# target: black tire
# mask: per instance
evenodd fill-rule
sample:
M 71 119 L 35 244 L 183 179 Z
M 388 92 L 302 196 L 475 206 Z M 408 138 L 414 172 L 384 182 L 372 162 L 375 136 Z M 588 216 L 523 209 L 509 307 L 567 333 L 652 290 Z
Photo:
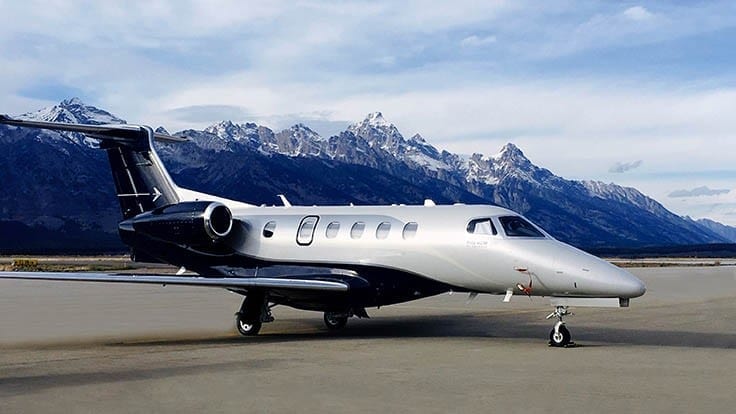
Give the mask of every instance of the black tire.
M 239 333 L 243 336 L 254 336 L 258 334 L 262 326 L 262 322 L 258 321 L 244 321 L 239 314 L 236 318 L 236 327 Z
M 565 325 L 561 325 L 558 330 L 558 333 L 555 332 L 555 329 L 551 329 L 549 337 L 550 341 L 550 345 L 556 347 L 564 347 L 571 343 L 571 335 L 569 331 Z
M 324 312 L 324 322 L 326 326 L 330 330 L 339 330 L 343 329 L 346 325 L 349 317 L 343 315 L 337 314 L 330 312 Z

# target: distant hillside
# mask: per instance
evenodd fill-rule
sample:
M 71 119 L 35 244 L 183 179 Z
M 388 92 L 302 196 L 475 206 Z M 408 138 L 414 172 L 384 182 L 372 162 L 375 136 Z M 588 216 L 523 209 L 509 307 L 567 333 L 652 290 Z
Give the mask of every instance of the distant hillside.
M 708 219 L 700 219 L 696 221 L 701 225 L 705 227 L 727 240 L 736 243 L 736 227 L 728 226 L 712 220 Z

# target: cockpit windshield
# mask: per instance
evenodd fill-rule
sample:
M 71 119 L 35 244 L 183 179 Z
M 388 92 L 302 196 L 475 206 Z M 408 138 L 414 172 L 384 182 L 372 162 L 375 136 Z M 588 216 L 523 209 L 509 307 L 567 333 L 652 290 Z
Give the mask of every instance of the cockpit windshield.
M 541 232 L 530 223 L 523 218 L 518 216 L 503 216 L 498 218 L 507 237 L 546 237 Z

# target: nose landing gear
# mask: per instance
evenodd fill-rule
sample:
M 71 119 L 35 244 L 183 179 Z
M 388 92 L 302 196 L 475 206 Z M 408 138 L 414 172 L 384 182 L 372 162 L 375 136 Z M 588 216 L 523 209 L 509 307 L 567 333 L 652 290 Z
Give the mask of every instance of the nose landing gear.
M 549 335 L 550 340 L 548 345 L 556 347 L 567 347 L 575 344 L 571 340 L 571 335 L 568 329 L 567 329 L 563 320 L 564 316 L 572 315 L 567 306 L 556 306 L 555 309 L 546 319 L 550 319 L 555 317 L 559 320 L 555 324 Z

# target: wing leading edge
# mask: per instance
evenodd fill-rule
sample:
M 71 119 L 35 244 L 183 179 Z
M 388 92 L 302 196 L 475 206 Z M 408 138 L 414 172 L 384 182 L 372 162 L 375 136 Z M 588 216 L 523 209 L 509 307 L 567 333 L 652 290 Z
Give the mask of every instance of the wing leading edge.
M 0 279 L 63 281 L 94 282 L 175 285 L 203 287 L 216 287 L 230 289 L 262 288 L 267 289 L 286 289 L 337 292 L 345 292 L 349 290 L 349 285 L 345 282 L 286 278 L 263 278 L 259 277 L 239 278 L 211 278 L 188 276 L 115 274 L 103 273 L 75 273 L 53 272 L 0 272 Z

